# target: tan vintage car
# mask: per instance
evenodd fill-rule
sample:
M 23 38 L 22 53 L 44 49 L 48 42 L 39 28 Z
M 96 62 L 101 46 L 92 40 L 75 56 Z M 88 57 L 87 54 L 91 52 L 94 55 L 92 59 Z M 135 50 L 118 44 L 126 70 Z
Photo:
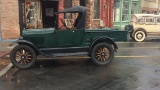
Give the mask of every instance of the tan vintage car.
M 145 40 L 146 36 L 148 38 L 155 38 L 160 37 L 160 15 L 148 14 L 134 14 L 132 17 L 132 18 L 130 22 L 130 24 L 125 26 L 125 30 L 128 30 L 130 32 L 130 36 L 132 39 L 138 41 L 136 42 L 141 42 Z

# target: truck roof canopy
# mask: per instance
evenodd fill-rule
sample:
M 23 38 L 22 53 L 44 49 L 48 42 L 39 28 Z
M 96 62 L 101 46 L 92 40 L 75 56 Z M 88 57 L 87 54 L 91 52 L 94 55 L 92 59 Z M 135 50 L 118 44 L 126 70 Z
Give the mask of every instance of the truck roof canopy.
M 85 29 L 86 27 L 86 9 L 88 8 L 81 6 L 75 6 L 73 7 L 59 11 L 58 13 L 78 13 L 78 15 L 74 23 L 74 27 L 76 27 L 76 29 L 80 30 L 81 29 Z
M 59 11 L 58 13 L 85 13 L 86 11 L 86 7 L 80 6 L 75 6 L 73 7 Z

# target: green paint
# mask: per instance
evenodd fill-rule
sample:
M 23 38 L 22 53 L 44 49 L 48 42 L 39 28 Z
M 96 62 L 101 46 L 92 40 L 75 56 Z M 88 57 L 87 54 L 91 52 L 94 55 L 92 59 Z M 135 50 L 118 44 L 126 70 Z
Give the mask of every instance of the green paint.
M 22 34 L 22 35 L 25 41 L 26 40 L 32 42 L 36 47 L 41 48 L 49 48 L 66 47 L 77 47 L 90 46 L 94 41 L 96 39 L 100 37 L 108 37 L 114 40 L 115 41 L 127 41 L 127 31 L 125 31 L 114 29 L 105 28 L 103 29 L 98 29 L 88 30 L 90 29 L 82 30 L 54 30 L 54 28 L 47 29 L 43 28 L 45 29 L 32 29 L 24 30 Z M 105 42 L 107 42 L 106 40 Z
M 125 25 L 128 25 L 131 19 L 132 11 L 132 7 L 133 3 L 137 3 L 138 5 L 137 4 L 138 8 L 136 12 L 138 12 L 136 14 L 140 13 L 141 9 L 141 0 L 116 0 L 114 1 L 119 1 L 120 10 L 119 14 L 120 13 L 119 17 L 120 17 L 119 21 L 114 21 L 114 28 L 124 29 Z M 129 1 L 129 2 L 128 6 L 129 4 L 128 8 L 129 6 L 128 11 L 129 9 L 128 16 L 128 20 L 124 21 L 122 19 L 124 7 L 124 3 L 123 2 L 125 1 Z M 135 14 L 135 13 L 134 12 L 134 14 Z

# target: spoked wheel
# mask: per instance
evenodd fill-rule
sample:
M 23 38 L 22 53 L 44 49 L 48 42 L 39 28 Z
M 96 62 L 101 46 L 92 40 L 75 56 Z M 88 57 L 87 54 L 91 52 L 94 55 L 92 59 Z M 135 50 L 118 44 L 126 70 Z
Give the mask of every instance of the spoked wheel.
M 26 45 L 19 45 L 14 48 L 13 49 L 10 54 L 10 59 L 13 65 L 18 68 L 21 69 L 25 69 L 30 68 L 35 64 L 36 60 L 36 54 L 34 50 L 30 47 Z
M 111 45 L 110 45 L 106 43 L 100 43 L 96 45 L 93 49 L 91 55 L 91 57 L 94 63 L 98 65 L 105 65 L 109 63 L 113 60 L 114 56 L 114 51 Z
M 146 36 L 144 31 L 136 31 L 135 35 L 134 33 L 134 38 L 137 42 L 141 42 L 144 41 L 144 40 Z

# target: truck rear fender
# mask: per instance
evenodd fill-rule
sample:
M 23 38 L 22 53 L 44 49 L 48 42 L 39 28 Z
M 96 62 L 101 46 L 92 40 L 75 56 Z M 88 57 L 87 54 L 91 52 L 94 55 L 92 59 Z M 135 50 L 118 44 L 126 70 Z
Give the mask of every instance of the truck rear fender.
M 45 56 L 48 56 L 41 51 L 32 43 L 28 41 L 24 40 L 18 40 L 13 42 L 9 45 L 12 46 L 12 45 L 18 43 L 16 44 L 23 45 L 21 44 L 26 45 L 27 45 L 34 49 L 34 50 L 38 56 L 38 54 L 41 54 Z
M 102 37 L 95 39 L 93 43 L 91 44 L 90 49 L 90 53 L 92 49 L 97 43 L 104 42 L 105 42 L 109 44 L 114 46 L 114 51 L 117 52 L 118 46 L 117 45 L 111 38 L 107 37 Z

